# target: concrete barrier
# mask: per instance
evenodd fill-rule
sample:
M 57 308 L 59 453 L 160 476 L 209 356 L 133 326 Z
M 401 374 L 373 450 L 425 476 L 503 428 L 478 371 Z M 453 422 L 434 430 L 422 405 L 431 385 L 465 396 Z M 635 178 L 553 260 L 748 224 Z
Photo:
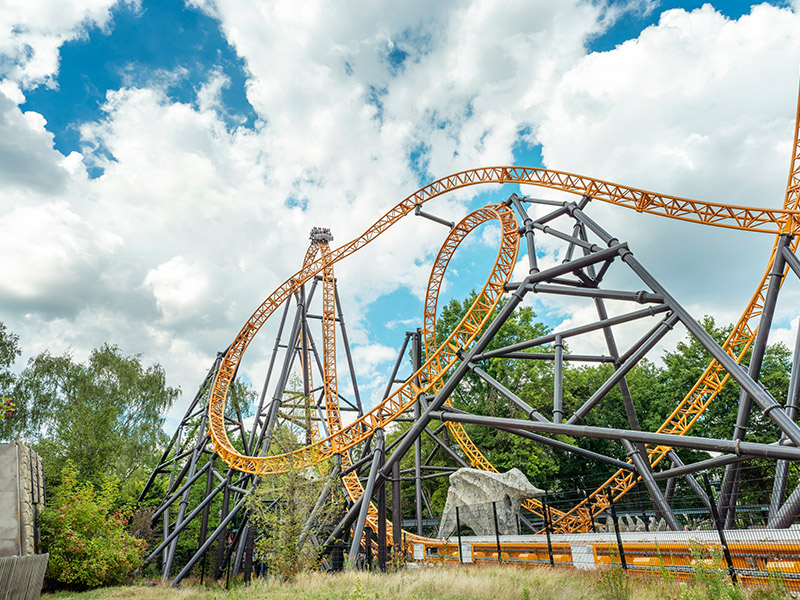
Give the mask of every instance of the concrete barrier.
M 49 554 L 38 554 L 40 555 L 16 556 L 0 558 L 0 600 L 37 600 L 40 596 L 45 573 L 49 558 Z

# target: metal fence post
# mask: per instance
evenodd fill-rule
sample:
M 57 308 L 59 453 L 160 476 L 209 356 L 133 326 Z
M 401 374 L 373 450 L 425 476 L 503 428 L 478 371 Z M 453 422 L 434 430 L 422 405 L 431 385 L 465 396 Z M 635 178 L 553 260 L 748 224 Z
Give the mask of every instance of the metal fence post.
M 613 494 L 607 489 L 605 489 L 605 493 L 608 500 L 612 519 L 614 526 L 618 549 L 620 555 L 621 565 L 624 570 L 628 569 L 619 528 L 619 523 L 613 500 Z
M 498 563 L 502 565 L 501 548 L 499 533 L 499 528 L 497 512 L 496 507 L 496 502 L 492 501 L 492 505 L 494 520 L 494 527 L 495 531 L 496 543 L 498 558 Z
M 551 568 L 554 568 L 554 559 L 551 538 L 551 524 L 549 506 L 548 491 L 545 487 L 544 494 L 545 501 L 542 507 L 543 517 L 546 533 L 549 557 Z
M 709 498 L 711 515 L 716 527 L 720 540 L 732 583 L 736 586 L 738 583 L 737 576 L 727 542 L 724 533 L 719 513 L 718 513 L 714 496 L 713 489 L 710 484 L 707 474 L 703 472 L 702 476 L 706 488 L 706 492 Z
M 460 519 L 459 508 L 460 507 L 456 506 L 456 515 L 457 529 L 458 547 L 459 563 L 463 563 L 462 549 L 462 545 Z

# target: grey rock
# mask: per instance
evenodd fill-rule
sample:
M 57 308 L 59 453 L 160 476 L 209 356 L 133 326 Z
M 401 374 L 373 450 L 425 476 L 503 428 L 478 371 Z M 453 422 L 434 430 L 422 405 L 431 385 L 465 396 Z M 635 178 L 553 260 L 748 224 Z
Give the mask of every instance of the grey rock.
M 461 468 L 449 476 L 450 485 L 439 531 L 440 538 L 448 538 L 456 532 L 456 506 L 459 510 L 459 516 L 462 526 L 468 526 L 478 535 L 494 535 L 494 517 L 491 503 L 496 502 L 499 534 L 507 535 L 518 533 L 517 524 L 521 500 L 542 495 L 543 491 L 533 486 L 519 469 L 514 468 L 505 473 L 498 473 L 469 468 Z

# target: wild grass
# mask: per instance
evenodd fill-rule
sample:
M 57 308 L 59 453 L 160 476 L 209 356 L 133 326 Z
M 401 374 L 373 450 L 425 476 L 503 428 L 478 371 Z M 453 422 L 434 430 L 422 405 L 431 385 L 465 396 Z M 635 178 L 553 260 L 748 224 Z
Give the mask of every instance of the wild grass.
M 43 600 L 280 600 L 288 599 L 309 600 L 602 600 L 715 600 L 719 597 L 740 600 L 778 600 L 789 597 L 783 589 L 737 590 L 728 596 L 728 584 L 722 581 L 681 583 L 660 577 L 630 576 L 620 570 L 596 571 L 578 571 L 570 569 L 456 566 L 435 566 L 384 574 L 366 572 L 330 574 L 314 572 L 300 574 L 292 583 L 260 578 L 247 587 L 240 582 L 231 582 L 231 590 L 226 590 L 223 582 L 206 587 L 190 581 L 176 589 L 160 585 L 153 586 L 137 585 L 101 589 L 82 593 L 62 592 L 42 595 Z

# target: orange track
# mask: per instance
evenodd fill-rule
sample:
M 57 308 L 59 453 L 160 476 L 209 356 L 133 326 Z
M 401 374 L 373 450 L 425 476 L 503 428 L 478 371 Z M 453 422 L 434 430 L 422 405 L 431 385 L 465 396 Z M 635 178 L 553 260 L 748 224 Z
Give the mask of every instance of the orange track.
M 330 432 L 329 437 L 288 454 L 265 457 L 244 456 L 231 445 L 224 427 L 224 407 L 233 374 L 249 344 L 271 314 L 303 284 L 322 271 L 362 248 L 424 202 L 455 189 L 483 183 L 520 183 L 575 193 L 635 210 L 691 222 L 755 232 L 797 235 L 800 231 L 800 179 L 799 102 L 790 175 L 783 209 L 767 209 L 702 202 L 650 192 L 564 172 L 524 167 L 490 167 L 465 171 L 433 182 L 405 199 L 389 211 L 361 236 L 313 260 L 309 257 L 301 270 L 285 282 L 258 307 L 232 343 L 215 378 L 209 403 L 210 433 L 216 453 L 234 469 L 255 474 L 275 473 L 317 463 L 336 453 L 344 452 L 369 437 L 376 428 L 384 427 L 413 404 L 419 394 L 433 391 L 457 359 L 449 354 L 454 348 L 465 347 L 473 341 L 489 318 L 500 296 L 492 303 L 483 295 L 496 284 L 497 272 L 493 271 L 489 281 L 471 309 L 444 343 L 431 353 L 422 368 L 383 402 L 349 426 Z M 713 361 L 701 379 L 659 430 L 664 433 L 685 434 L 721 389 L 729 375 Z M 741 359 L 755 336 L 755 320 L 760 314 L 766 282 L 766 274 L 724 347 L 737 361 Z M 557 519 L 555 524 L 563 531 L 580 531 L 585 529 L 590 510 L 599 512 L 605 509 L 604 500 L 595 492 L 587 505 L 583 503 Z M 608 481 L 618 497 L 633 486 L 633 475 L 620 472 Z M 470 454 L 468 438 L 454 435 L 476 465 L 489 465 L 480 453 Z M 658 447 L 649 449 L 650 460 L 654 465 L 663 458 L 668 448 Z M 507 230 L 504 222 L 503 243 L 516 238 L 516 228 Z M 516 257 L 517 247 L 506 249 L 506 255 Z M 422 384 L 417 387 L 413 382 L 420 375 Z M 771 268 L 775 254 L 774 248 L 767 270 Z M 501 245 L 498 261 L 505 250 Z M 798 247 L 795 239 L 791 249 Z

